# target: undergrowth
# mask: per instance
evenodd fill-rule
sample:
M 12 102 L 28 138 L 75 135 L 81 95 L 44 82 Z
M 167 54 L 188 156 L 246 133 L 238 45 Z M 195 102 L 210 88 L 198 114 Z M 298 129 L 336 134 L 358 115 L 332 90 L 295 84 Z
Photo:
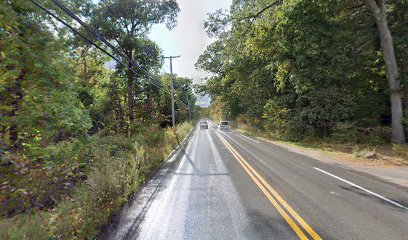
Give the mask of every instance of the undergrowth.
M 101 229 L 108 224 L 112 215 L 120 210 L 121 206 L 126 203 L 130 195 L 135 192 L 151 173 L 192 129 L 192 125 L 184 122 L 175 129 L 162 129 L 157 126 L 152 126 L 131 138 L 122 135 L 108 136 L 95 136 L 84 142 L 82 146 L 73 148 L 72 144 L 78 145 L 79 143 L 63 143 L 64 147 L 59 150 L 57 146 L 47 156 L 49 160 L 41 160 L 45 169 L 50 172 L 60 168 L 61 163 L 45 163 L 52 159 L 66 163 L 73 172 L 71 177 L 75 177 L 75 173 L 81 172 L 80 177 L 74 182 L 70 183 L 74 186 L 65 189 L 65 194 L 59 194 L 52 204 L 39 207 L 27 206 L 20 212 L 14 212 L 7 217 L 6 210 L 2 209 L 4 219 L 0 221 L 0 239 L 9 240 L 31 239 L 35 240 L 48 239 L 93 239 Z M 2 197 L 12 201 L 24 201 L 25 194 L 11 194 L 4 196 L 2 191 Z M 34 189 L 25 189 L 26 193 L 47 188 L 43 187 Z M 31 177 L 35 175 L 23 175 L 19 178 Z M 18 182 L 24 182 L 29 180 L 22 180 Z M 13 186 L 14 190 L 19 186 Z M 57 175 L 61 175 L 60 171 Z

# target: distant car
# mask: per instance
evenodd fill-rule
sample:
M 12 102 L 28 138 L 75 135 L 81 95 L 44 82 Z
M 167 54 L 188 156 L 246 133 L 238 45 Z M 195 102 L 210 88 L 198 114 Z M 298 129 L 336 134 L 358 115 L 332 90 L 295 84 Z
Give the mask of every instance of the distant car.
M 208 129 L 208 122 L 206 121 L 201 121 L 200 124 L 200 128 L 203 129 Z
M 225 130 L 223 131 L 229 130 L 229 122 L 227 121 L 221 121 L 219 124 L 219 130 Z

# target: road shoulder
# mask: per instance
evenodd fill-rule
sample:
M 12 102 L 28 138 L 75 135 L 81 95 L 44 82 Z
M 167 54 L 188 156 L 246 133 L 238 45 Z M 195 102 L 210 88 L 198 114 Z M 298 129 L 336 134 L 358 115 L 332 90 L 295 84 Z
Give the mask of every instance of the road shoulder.
M 255 138 L 283 148 L 291 152 L 306 156 L 325 163 L 337 165 L 347 169 L 360 172 L 371 175 L 375 177 L 386 181 L 395 184 L 405 187 L 408 187 L 408 166 L 385 166 L 380 164 L 378 165 L 372 164 L 368 165 L 357 162 L 347 161 L 338 159 L 332 156 L 328 153 L 322 150 L 317 149 L 300 147 L 292 144 L 288 144 L 283 142 L 270 140 L 262 137 L 255 137 Z M 246 132 L 239 131 L 244 134 L 246 134 Z
M 114 239 L 126 239 L 127 235 L 133 235 L 138 224 L 142 221 L 145 214 L 155 196 L 158 192 L 159 187 L 162 183 L 164 177 L 167 173 L 172 171 L 176 168 L 184 154 L 187 147 L 194 133 L 197 128 L 195 126 L 190 132 L 174 150 L 169 155 L 155 171 L 151 175 L 149 178 L 129 200 L 118 214 L 112 218 L 110 225 L 98 235 L 97 239 L 103 240 Z

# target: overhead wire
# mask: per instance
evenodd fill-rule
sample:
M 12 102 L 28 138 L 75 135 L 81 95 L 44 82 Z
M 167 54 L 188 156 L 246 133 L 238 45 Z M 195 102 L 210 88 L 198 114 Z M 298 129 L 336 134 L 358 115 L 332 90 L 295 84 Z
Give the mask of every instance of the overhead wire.
M 119 64 L 127 68 L 134 73 L 138 75 L 141 75 L 120 60 L 91 40 L 83 34 L 81 33 L 65 21 L 57 16 L 53 13 L 34 0 L 31 0 L 32 3 L 54 18 L 65 26 L 67 27 L 76 34 L 82 38 L 89 44 L 95 47 L 107 55 L 114 60 Z M 156 86 L 159 87 L 161 86 Z
M 144 73 L 145 77 L 149 79 L 155 83 L 155 85 L 161 85 L 160 81 L 150 76 L 148 72 L 119 50 L 103 37 L 95 30 L 94 29 L 90 27 L 85 23 L 77 16 L 73 12 L 63 5 L 60 1 L 56 0 L 52 0 L 52 2 L 53 2 L 69 16 L 75 20 L 83 27 L 89 32 L 94 35 L 98 39 L 108 46 L 110 48 L 117 54 L 123 58 L 132 65 Z M 138 74 L 136 75 L 140 75 L 142 74 Z
M 70 29 L 72 31 L 83 39 L 88 43 L 90 44 L 107 55 L 114 60 L 119 64 L 125 67 L 135 74 L 140 76 L 141 74 L 137 72 L 132 68 L 128 65 L 124 63 L 113 55 L 101 47 L 93 41 L 73 27 L 65 21 L 46 8 L 36 1 L 35 0 L 31 0 L 31 2 L 42 10 L 46 13 L 54 18 L 59 22 Z M 151 84 L 155 86 L 159 89 L 162 89 L 169 93 L 171 93 L 168 89 L 164 89 L 160 83 L 160 85 L 154 82 L 150 82 Z M 187 106 L 181 101 L 182 105 Z M 116 51 L 120 51 L 116 49 L 115 47 Z M 106 44 L 104 41 L 103 42 Z
M 118 19 L 120 18 L 118 13 L 113 9 L 106 3 L 106 0 L 101 0 L 101 1 L 106 8 L 111 12 L 109 13 L 108 14 L 112 17 Z M 179 98 L 180 103 L 186 108 L 188 108 L 188 106 L 180 99 Z M 146 51 L 147 55 L 148 55 L 153 58 L 155 57 L 148 51 Z M 170 69 L 169 65 L 164 61 L 165 62 L 163 62 L 165 66 Z M 167 72 L 163 69 L 163 65 L 161 69 L 162 70 L 165 72 L 163 73 Z M 173 83 L 175 84 L 174 80 Z
M 32 3 L 41 9 L 46 13 L 54 18 L 65 26 L 67 27 L 76 34 L 85 40 L 85 41 L 104 53 L 114 60 L 119 64 L 127 68 L 134 73 L 138 75 L 141 75 L 120 60 L 91 40 L 83 34 L 69 24 L 67 22 L 60 18 L 50 11 L 36 1 L 35 0 L 31 0 Z M 156 84 L 151 83 L 154 85 L 159 88 L 161 88 L 161 86 Z
M 115 9 L 111 8 L 107 2 L 106 4 L 106 0 L 101 0 L 100 2 L 108 9 L 110 13 L 107 13 L 113 18 L 111 19 L 115 19 L 117 20 L 121 18 L 120 15 Z M 156 56 L 153 56 L 151 52 L 143 46 L 140 46 L 146 50 L 146 52 L 145 53 L 151 57 L 154 58 L 156 58 Z M 163 63 L 166 64 L 166 62 Z

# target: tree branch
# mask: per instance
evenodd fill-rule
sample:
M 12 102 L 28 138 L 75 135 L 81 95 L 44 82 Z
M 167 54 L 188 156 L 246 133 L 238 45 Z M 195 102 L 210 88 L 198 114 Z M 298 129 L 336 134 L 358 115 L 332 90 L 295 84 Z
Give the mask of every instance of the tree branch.
M 232 19 L 232 20 L 243 21 L 241 20 L 251 19 L 250 24 L 243 34 L 244 35 L 246 35 L 249 30 L 252 26 L 252 25 L 257 18 L 261 16 L 264 12 L 273 7 L 281 3 L 281 0 L 276 0 L 276 1 L 266 6 L 259 11 L 255 14 L 246 16 L 241 18 Z
M 377 0 L 365 0 L 367 4 L 371 9 L 375 16 L 376 15 L 380 13 L 380 11 L 381 11 L 379 6 Z
M 266 6 L 259 11 L 255 14 L 246 16 L 241 18 L 233 18 L 232 20 L 242 21 L 243 20 L 248 19 L 252 19 L 252 21 L 250 22 L 252 22 L 261 15 L 267 10 L 271 8 L 276 5 L 280 4 L 281 2 L 281 0 L 278 0 Z
M 360 8 L 366 5 L 363 3 L 357 5 L 344 8 L 344 11 L 350 11 L 355 9 Z

